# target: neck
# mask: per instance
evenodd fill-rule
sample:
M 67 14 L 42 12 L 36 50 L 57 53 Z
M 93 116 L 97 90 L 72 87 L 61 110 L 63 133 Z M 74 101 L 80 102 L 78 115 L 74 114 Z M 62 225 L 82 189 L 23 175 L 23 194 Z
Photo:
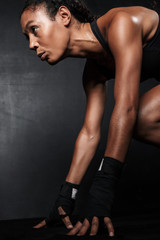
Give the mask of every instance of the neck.
M 103 50 L 103 49 L 91 30 L 90 23 L 80 23 L 80 24 L 72 26 L 70 30 L 70 38 L 67 49 L 66 53 L 66 57 L 72 57 L 91 58 L 96 58 L 96 56 L 100 54 Z

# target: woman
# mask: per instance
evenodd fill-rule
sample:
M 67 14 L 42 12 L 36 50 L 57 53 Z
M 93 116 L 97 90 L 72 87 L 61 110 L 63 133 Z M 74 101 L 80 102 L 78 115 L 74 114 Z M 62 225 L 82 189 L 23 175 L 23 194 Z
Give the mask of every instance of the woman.
M 78 57 L 87 59 L 84 71 L 83 80 L 84 88 L 87 99 L 86 113 L 84 123 L 76 141 L 71 167 L 54 206 L 49 217 L 35 227 L 38 228 L 55 221 L 60 217 L 68 229 L 71 229 L 68 235 L 84 235 L 91 225 L 90 235 L 96 235 L 98 230 L 99 223 L 99 219 L 102 218 L 108 230 L 110 236 L 114 236 L 114 228 L 111 221 L 110 213 L 117 181 L 120 175 L 128 148 L 132 137 L 160 146 L 160 125 L 159 127 L 160 114 L 159 110 L 160 104 L 160 85 L 153 88 L 139 98 L 139 89 L 140 81 L 153 77 L 160 79 L 159 61 L 160 43 L 160 34 L 159 15 L 155 11 L 142 7 L 125 7 L 112 9 L 101 17 L 94 21 L 94 18 L 81 0 L 27 0 L 21 16 L 21 24 L 23 32 L 29 40 L 29 45 L 30 49 L 35 51 L 38 57 L 52 65 L 57 63 L 67 57 Z M 105 106 L 106 94 L 106 84 L 110 79 L 115 77 L 114 95 L 115 103 L 109 126 L 108 138 L 103 160 L 99 169 L 94 179 L 90 192 L 87 217 L 82 224 L 79 220 L 73 228 L 69 216 L 72 212 L 77 192 L 82 179 L 96 151 L 100 138 L 100 129 Z

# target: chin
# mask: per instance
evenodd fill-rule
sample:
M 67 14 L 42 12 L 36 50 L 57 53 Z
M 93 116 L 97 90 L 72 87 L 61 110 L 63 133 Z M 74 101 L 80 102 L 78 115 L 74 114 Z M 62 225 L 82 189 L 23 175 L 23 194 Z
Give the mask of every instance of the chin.
M 63 59 L 60 58 L 58 59 L 47 59 L 48 64 L 53 65 L 55 65 Z

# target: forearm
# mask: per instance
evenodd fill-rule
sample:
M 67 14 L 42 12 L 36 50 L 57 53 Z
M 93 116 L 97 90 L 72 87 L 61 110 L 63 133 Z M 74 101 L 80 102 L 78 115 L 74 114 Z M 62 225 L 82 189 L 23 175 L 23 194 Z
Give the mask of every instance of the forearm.
M 97 132 L 92 135 L 90 134 L 83 128 L 82 128 L 76 141 L 74 150 L 73 157 L 69 172 L 66 178 L 66 181 L 77 184 L 80 184 L 81 181 L 92 159 L 95 153 L 99 142 L 100 136 L 100 130 L 96 131 Z
M 115 106 L 113 113 L 111 117 L 109 129 L 107 144 L 105 152 L 105 156 L 113 157 L 114 158 L 121 161 L 122 162 L 124 162 L 132 136 L 133 130 L 135 123 L 137 114 L 135 109 L 134 108 L 128 109 L 125 108 L 124 110 L 120 109 L 117 109 Z

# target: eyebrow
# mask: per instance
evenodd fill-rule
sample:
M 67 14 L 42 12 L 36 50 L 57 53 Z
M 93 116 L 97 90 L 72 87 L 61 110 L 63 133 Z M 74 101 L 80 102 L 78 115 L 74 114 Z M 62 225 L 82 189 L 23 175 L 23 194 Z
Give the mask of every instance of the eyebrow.
M 33 23 L 33 20 L 29 20 L 31 21 L 28 21 L 25 27 L 25 31 L 26 30 L 28 29 L 30 24 Z

